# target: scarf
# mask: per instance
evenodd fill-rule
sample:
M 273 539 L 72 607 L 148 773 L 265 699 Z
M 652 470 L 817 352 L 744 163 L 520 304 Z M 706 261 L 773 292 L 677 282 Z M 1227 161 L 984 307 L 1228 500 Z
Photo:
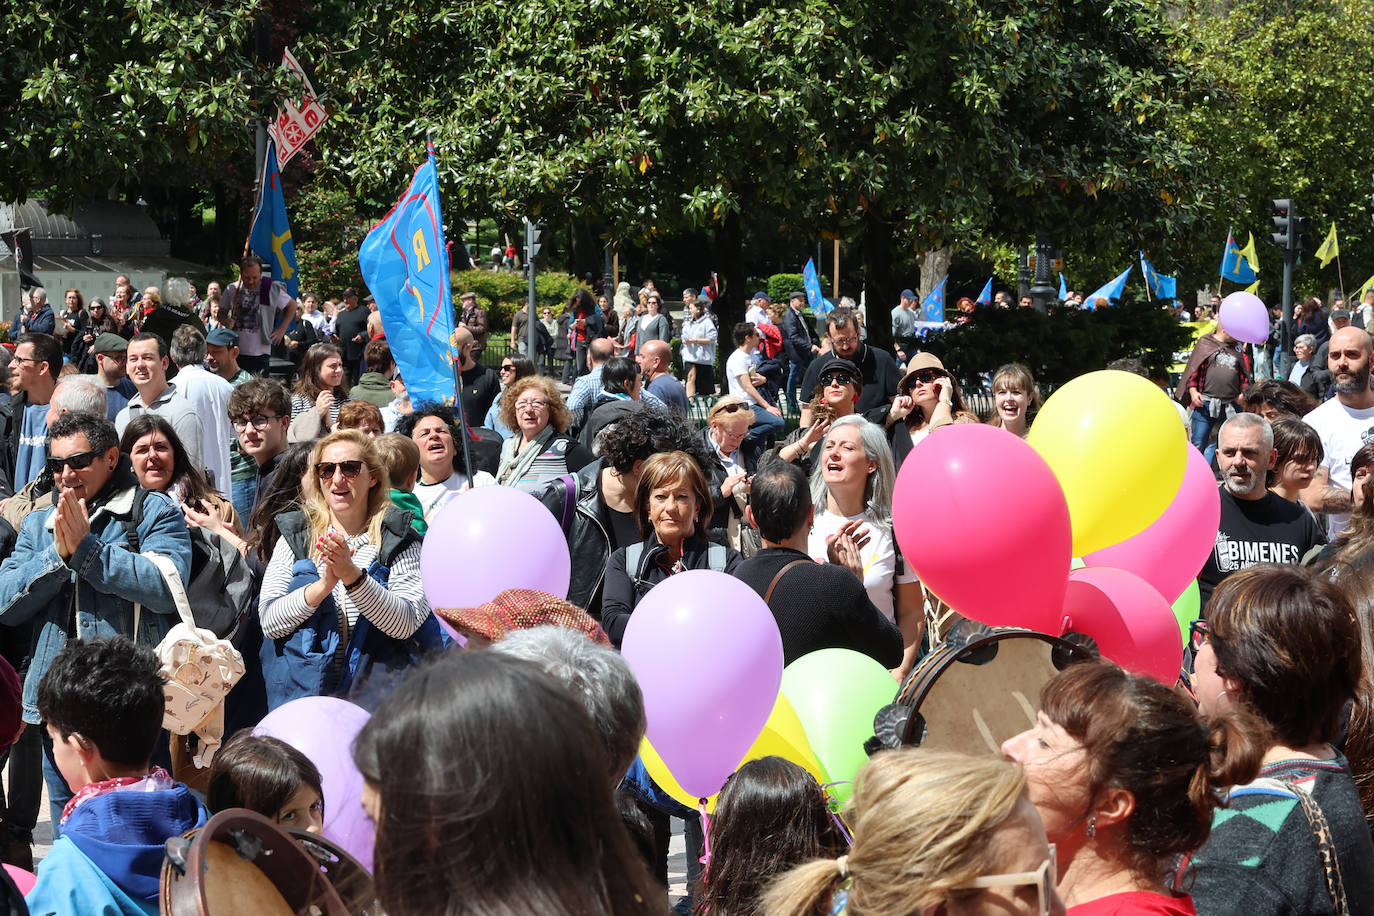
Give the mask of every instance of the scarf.
M 504 486 L 517 486 L 519 482 L 528 472 L 536 459 L 543 454 L 556 431 L 550 423 L 524 449 L 519 448 L 524 436 L 519 433 L 506 440 L 502 445 L 500 462 L 497 475 L 497 482 Z
M 101 795 L 142 784 L 140 791 L 160 791 L 170 788 L 175 784 L 172 778 L 162 767 L 154 766 L 146 776 L 132 777 L 117 777 L 88 784 L 77 792 L 66 804 L 59 824 L 65 824 L 75 809 L 84 802 Z

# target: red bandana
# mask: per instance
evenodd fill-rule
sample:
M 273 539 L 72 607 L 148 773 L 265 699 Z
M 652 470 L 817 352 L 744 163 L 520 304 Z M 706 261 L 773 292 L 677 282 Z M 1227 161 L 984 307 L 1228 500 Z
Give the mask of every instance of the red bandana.
M 64 808 L 60 823 L 64 826 L 74 810 L 86 801 L 98 796 L 146 782 L 141 791 L 157 791 L 173 787 L 174 780 L 162 767 L 154 766 L 148 775 L 140 777 L 118 777 L 90 783 L 77 792 Z

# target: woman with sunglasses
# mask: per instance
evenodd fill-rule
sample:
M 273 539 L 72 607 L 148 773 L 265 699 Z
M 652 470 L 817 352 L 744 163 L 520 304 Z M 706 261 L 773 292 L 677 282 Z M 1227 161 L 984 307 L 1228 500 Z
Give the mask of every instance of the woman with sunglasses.
M 1058 887 L 1071 914 L 1158 914 L 1162 916 L 1190 916 L 1196 912 L 1188 897 L 1171 893 L 1168 879 L 1180 856 L 1199 848 L 1209 835 L 1213 813 L 1220 804 L 1219 788 L 1251 780 L 1258 770 L 1260 751 L 1233 714 L 1204 723 L 1188 698 L 1156 681 L 1104 662 L 1076 664 L 1050 679 L 1040 693 L 1040 709 L 1033 727 L 1002 744 L 1003 755 L 1025 768 L 1030 796 L 1058 853 Z
M 516 353 L 503 357 L 498 370 L 502 393 L 517 381 L 536 374 L 535 366 L 526 356 Z M 498 395 L 489 409 L 482 425 L 500 434 L 503 440 L 511 438 L 516 432 L 502 421 L 500 413 L 500 396 Z
M 341 430 L 323 437 L 313 448 L 311 463 L 315 478 L 300 510 L 286 513 L 278 519 L 279 534 L 264 576 L 259 608 L 265 639 L 262 658 L 270 709 L 298 696 L 334 694 L 346 682 L 350 693 L 360 688 L 359 655 L 405 654 L 417 632 L 432 617 L 420 578 L 420 541 L 410 524 L 410 514 L 395 508 L 389 498 L 389 479 L 373 441 L 357 430 Z
M 1350 597 L 1325 574 L 1294 566 L 1259 565 L 1233 573 L 1218 585 L 1208 606 L 1208 619 L 1194 625 L 1195 655 L 1192 687 L 1202 713 L 1210 718 L 1238 707 L 1261 720 L 1249 733 L 1262 749 L 1260 779 L 1230 787 L 1224 810 L 1217 813 L 1209 840 L 1194 854 L 1191 893 L 1199 914 L 1374 913 L 1374 849 L 1357 788 L 1344 755 L 1337 748 L 1347 707 L 1360 691 L 1364 676 L 1360 626 Z
M 737 397 L 726 395 L 717 399 L 708 412 L 707 425 L 700 433 L 701 440 L 712 460 L 704 469 L 708 475 L 714 507 L 708 527 L 713 530 L 731 530 L 743 515 L 736 501 L 736 496 L 747 492 L 747 481 L 760 465 L 760 450 L 755 442 L 746 444 L 749 429 L 755 419 L 751 408 Z
M 934 430 L 954 423 L 979 422 L 978 417 L 965 408 L 960 387 L 933 353 L 924 352 L 916 354 L 909 362 L 907 372 L 899 384 L 897 394 L 886 417 L 887 433 L 898 470 L 908 453 Z
M 807 406 L 812 421 L 809 426 L 800 427 L 785 438 L 780 446 L 767 452 L 759 464 L 764 467 L 776 460 L 797 464 L 807 475 L 811 474 L 817 446 L 823 441 L 833 421 L 854 414 L 863 389 L 862 375 L 857 366 L 848 359 L 837 358 L 826 364 L 820 375 L 811 401 Z
M 847 816 L 854 839 L 847 854 L 814 860 L 794 869 L 772 884 L 762 899 L 764 916 L 812 916 L 816 913 L 848 913 L 854 916 L 1063 916 L 1065 909 L 1056 890 L 1055 850 L 1029 797 L 1023 769 L 991 755 L 971 756 L 935 749 L 903 749 L 876 754 L 859 772 Z

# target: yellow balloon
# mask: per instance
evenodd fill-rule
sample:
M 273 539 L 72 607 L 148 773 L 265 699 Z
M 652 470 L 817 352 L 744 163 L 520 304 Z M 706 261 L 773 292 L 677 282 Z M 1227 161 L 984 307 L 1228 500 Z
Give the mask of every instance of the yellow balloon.
M 1145 529 L 1167 510 L 1183 480 L 1188 444 L 1185 429 L 1169 396 L 1146 378 L 1122 371 L 1106 370 L 1081 375 L 1053 393 L 1035 418 L 1027 440 L 1051 466 L 1066 496 L 1072 525 L 1074 556 L 1082 556 L 1126 539 Z
M 748 761 L 767 756 L 779 756 L 799 765 L 821 783 L 828 781 L 823 769 L 807 741 L 800 720 L 790 702 L 780 694 L 761 733 L 735 768 Z M 675 800 L 692 809 L 698 808 L 699 799 L 686 792 L 679 784 L 647 737 L 642 740 L 640 756 L 646 770 L 658 787 Z M 705 800 L 708 814 L 714 812 L 718 797 L 719 792 Z

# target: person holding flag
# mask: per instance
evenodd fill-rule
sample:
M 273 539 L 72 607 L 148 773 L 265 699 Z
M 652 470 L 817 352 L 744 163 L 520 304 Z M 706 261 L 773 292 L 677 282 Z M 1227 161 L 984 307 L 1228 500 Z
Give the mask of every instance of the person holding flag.
M 240 278 L 228 286 L 221 301 L 229 304 L 229 311 L 224 324 L 239 335 L 239 367 L 254 375 L 266 376 L 269 372 L 271 347 L 281 342 L 297 312 L 297 302 L 284 283 L 264 274 L 262 261 L 255 255 L 249 254 L 240 262 Z

